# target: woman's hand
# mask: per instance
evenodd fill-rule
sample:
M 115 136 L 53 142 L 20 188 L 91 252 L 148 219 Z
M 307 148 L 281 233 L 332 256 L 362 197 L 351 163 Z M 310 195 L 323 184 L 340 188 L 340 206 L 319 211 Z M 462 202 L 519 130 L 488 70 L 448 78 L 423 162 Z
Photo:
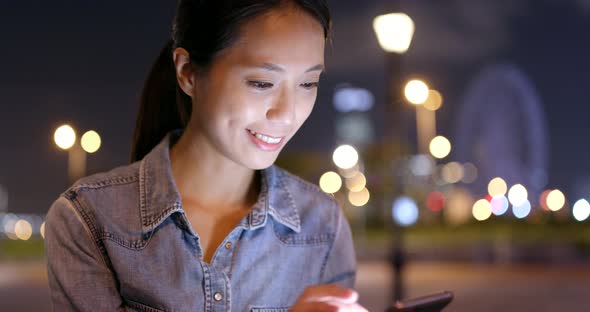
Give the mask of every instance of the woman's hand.
M 341 287 L 334 284 L 328 285 L 319 285 L 306 288 L 290 311 L 293 312 L 304 312 L 308 311 L 329 312 L 368 312 L 365 308 L 356 303 L 358 299 L 358 294 L 353 290 Z

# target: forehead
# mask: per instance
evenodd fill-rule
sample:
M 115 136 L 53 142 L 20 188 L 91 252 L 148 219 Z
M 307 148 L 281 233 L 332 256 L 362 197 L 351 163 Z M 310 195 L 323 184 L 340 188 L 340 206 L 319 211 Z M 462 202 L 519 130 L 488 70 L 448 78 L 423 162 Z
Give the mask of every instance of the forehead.
M 229 60 L 243 64 L 248 63 L 272 63 L 286 66 L 291 65 L 298 65 L 305 66 L 323 64 L 325 41 L 323 27 L 316 19 L 301 9 L 286 7 L 272 10 L 243 24 L 240 28 L 238 40 L 223 53 Z

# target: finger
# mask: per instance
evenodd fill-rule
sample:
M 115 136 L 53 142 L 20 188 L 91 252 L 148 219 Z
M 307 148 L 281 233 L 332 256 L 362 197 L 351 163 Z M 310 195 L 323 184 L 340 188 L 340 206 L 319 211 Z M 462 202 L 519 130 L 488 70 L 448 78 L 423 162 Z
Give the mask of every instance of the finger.
M 306 289 L 304 293 L 305 301 L 324 301 L 335 300 L 342 301 L 346 303 L 354 303 L 358 298 L 358 294 L 353 290 L 345 288 L 335 284 L 330 284 L 326 285 L 319 285 L 310 287 Z
M 359 295 L 356 291 L 348 289 L 350 293 L 351 294 L 347 297 L 341 297 L 329 296 L 319 297 L 315 300 L 320 301 L 325 301 L 336 302 L 344 305 L 348 305 L 356 303 L 358 300 Z
M 360 305 L 356 303 L 348 304 L 337 301 L 332 301 L 328 302 L 324 302 L 336 308 L 336 311 L 341 312 L 368 312 L 365 308 Z

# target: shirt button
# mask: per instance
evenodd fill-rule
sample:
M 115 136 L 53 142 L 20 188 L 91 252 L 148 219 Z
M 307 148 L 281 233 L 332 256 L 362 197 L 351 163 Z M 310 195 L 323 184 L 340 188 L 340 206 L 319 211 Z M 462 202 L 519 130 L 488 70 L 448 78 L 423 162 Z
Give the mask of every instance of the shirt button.
M 226 250 L 227 249 L 231 249 L 232 245 L 232 243 L 231 242 L 227 242 L 225 245 Z
M 214 295 L 214 300 L 217 301 L 221 301 L 223 299 L 223 295 L 219 292 L 216 292 Z

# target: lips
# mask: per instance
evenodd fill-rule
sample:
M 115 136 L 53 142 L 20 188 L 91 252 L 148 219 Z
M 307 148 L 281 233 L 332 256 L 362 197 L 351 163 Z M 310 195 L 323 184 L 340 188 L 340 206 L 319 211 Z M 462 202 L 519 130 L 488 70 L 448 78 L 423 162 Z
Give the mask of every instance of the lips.
M 281 147 L 285 137 L 276 137 L 265 134 L 259 133 L 249 129 L 246 129 L 249 136 L 252 142 L 259 148 L 265 151 L 275 151 Z

